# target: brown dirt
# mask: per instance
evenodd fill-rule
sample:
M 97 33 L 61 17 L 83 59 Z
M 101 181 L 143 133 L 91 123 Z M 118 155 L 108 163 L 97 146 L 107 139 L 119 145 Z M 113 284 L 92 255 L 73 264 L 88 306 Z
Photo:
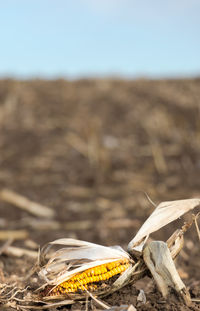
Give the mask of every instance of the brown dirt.
M 26 81 L 0 80 L 0 185 L 56 210 L 54 222 L 44 222 L 10 204 L 0 201 L 0 230 L 27 230 L 29 237 L 25 240 L 13 242 L 13 245 L 28 248 L 34 248 L 33 241 L 40 245 L 60 237 L 72 237 L 106 245 L 120 245 L 125 248 L 142 223 L 153 210 L 144 193 L 148 194 L 155 203 L 168 200 L 200 197 L 199 179 L 200 167 L 200 78 L 191 80 L 176 80 L 156 81 L 84 80 L 69 82 L 63 80 L 51 81 Z M 110 305 L 127 305 L 132 304 L 139 310 L 200 310 L 200 303 L 194 302 L 190 308 L 185 306 L 172 294 L 168 301 L 164 301 L 149 277 L 131 286 L 127 287 L 103 300 Z M 192 298 L 200 298 L 200 276 L 199 243 L 195 229 L 193 226 L 185 237 L 185 246 L 176 263 L 185 283 L 190 289 Z M 4 283 L 9 277 L 13 280 L 25 275 L 34 262 L 28 258 L 16 258 L 3 254 L 0 258 L 0 282 Z M 166 240 L 177 227 L 175 222 L 154 237 Z M 144 289 L 147 299 L 146 305 L 136 301 L 140 289 Z M 71 310 L 86 308 L 77 303 Z

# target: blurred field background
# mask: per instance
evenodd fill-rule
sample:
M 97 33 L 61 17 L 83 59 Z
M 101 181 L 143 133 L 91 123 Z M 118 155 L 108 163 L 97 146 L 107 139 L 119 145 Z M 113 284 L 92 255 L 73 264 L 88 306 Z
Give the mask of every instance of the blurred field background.
M 172 80 L 154 81 L 142 80 L 132 81 L 97 79 L 95 80 L 80 80 L 72 82 L 62 80 L 52 81 L 24 81 L 6 80 L 0 82 L 1 120 L 1 158 L 0 181 L 1 188 L 8 188 L 33 200 L 56 210 L 55 220 L 38 222 L 26 212 L 21 212 L 12 206 L 0 204 L 4 215 L 1 220 L 1 228 L 26 228 L 39 244 L 49 240 L 50 233 L 52 239 L 62 236 L 71 236 L 105 244 L 127 243 L 139 227 L 144 218 L 150 214 L 154 207 L 149 203 L 145 191 L 156 204 L 161 201 L 194 197 L 199 197 L 200 145 L 199 109 L 200 79 L 186 80 Z

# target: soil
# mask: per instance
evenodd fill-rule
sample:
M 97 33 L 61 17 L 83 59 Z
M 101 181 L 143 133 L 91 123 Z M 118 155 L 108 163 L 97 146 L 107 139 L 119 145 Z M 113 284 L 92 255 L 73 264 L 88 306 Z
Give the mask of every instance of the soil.
M 61 80 L 51 81 L 36 80 L 30 81 L 0 80 L 0 189 L 6 188 L 55 210 L 56 214 L 53 220 L 43 219 L 26 212 L 12 204 L 0 200 L 0 232 L 11 230 L 26 230 L 28 238 L 11 241 L 13 246 L 34 250 L 48 242 L 63 237 L 71 237 L 105 245 L 120 245 L 126 249 L 128 243 L 154 208 L 147 198 L 147 194 L 156 204 L 162 201 L 200 197 L 200 184 L 199 180 L 200 168 L 200 79 L 176 80 L 147 80 L 143 79 L 134 81 L 97 79 L 70 81 Z M 194 301 L 191 307 L 187 307 L 172 293 L 166 302 L 161 296 L 150 277 L 146 278 L 126 287 L 102 300 L 110 306 L 133 305 L 138 310 L 200 310 L 200 302 Z M 184 247 L 176 262 L 177 268 L 193 299 L 200 300 L 200 278 L 199 243 L 197 233 L 194 226 L 186 233 Z M 6 241 L 1 240 L 0 249 L 0 283 L 3 284 L 10 280 L 17 280 L 27 274 L 35 261 L 27 256 L 17 258 L 4 253 L 1 248 Z M 159 240 L 165 240 L 180 226 L 180 222 L 174 222 L 153 236 Z M 86 310 L 86 305 L 77 304 L 60 308 L 64 310 Z M 139 302 L 137 298 L 140 290 L 144 290 L 146 303 Z

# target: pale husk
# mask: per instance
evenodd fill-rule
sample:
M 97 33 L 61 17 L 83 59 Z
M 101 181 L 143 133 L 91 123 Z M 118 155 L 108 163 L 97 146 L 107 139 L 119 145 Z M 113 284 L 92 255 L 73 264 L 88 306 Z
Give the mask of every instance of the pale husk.
M 111 247 L 102 246 L 97 244 L 87 242 L 73 239 L 64 239 L 60 239 L 49 243 L 46 247 L 41 250 L 40 262 L 44 262 L 46 257 L 49 258 L 47 262 L 41 269 L 39 275 L 47 281 L 45 285 L 50 284 L 56 286 L 72 277 L 72 276 L 85 270 L 96 266 L 115 261 L 120 260 L 127 259 L 131 261 L 130 255 L 121 248 L 119 246 Z M 50 248 L 55 245 L 62 245 L 66 248 L 62 248 L 55 252 L 50 253 Z
M 150 234 L 160 229 L 189 211 L 200 205 L 200 199 L 191 199 L 187 200 L 180 200 L 160 203 L 157 207 L 144 223 L 134 238 L 130 242 L 128 245 L 128 253 L 118 246 L 112 247 L 108 247 L 84 241 L 72 239 L 60 239 L 49 243 L 41 250 L 40 257 L 40 265 L 42 265 L 39 274 L 45 282 L 42 287 L 49 285 L 55 287 L 74 276 L 76 274 L 93 267 L 118 260 L 128 259 L 130 264 L 129 268 L 119 276 L 117 280 L 109 287 L 104 290 L 97 291 L 96 295 L 106 295 L 115 291 L 129 283 L 130 279 L 135 280 L 143 276 L 147 268 L 145 266 L 142 258 L 135 262 L 129 254 L 137 254 L 142 255 L 143 248 Z M 184 232 L 188 229 L 182 229 L 174 234 L 168 244 L 173 258 L 178 254 L 182 246 L 182 240 Z M 84 292 L 83 294 L 72 294 L 68 295 L 74 299 L 78 299 L 84 296 Z M 58 250 L 52 252 L 52 248 L 56 247 L 59 246 Z M 172 245 L 171 241 L 177 242 Z
M 151 233 L 156 231 L 160 229 L 175 220 L 179 218 L 184 214 L 189 211 L 200 205 L 200 199 L 189 199 L 185 200 L 180 200 L 165 202 L 160 203 L 153 212 L 144 223 L 133 239 L 129 242 L 128 247 L 128 252 L 136 252 L 141 253 L 146 241 Z

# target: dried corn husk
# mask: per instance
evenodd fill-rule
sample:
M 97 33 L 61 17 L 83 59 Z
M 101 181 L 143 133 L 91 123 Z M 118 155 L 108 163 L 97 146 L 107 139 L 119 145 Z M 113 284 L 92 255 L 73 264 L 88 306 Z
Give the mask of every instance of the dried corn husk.
M 185 200 L 166 202 L 161 203 L 158 206 L 146 221 L 128 246 L 129 253 L 125 252 L 120 246 L 110 247 L 103 246 L 96 244 L 73 239 L 60 239 L 50 243 L 41 250 L 40 257 L 40 262 L 41 268 L 39 274 L 45 282 L 44 281 L 43 287 L 50 285 L 55 287 L 71 278 L 75 275 L 90 268 L 111 262 L 126 259 L 130 265 L 113 283 L 110 287 L 104 290 L 97 290 L 96 295 L 107 295 L 117 290 L 128 283 L 132 280 L 134 281 L 142 277 L 147 270 L 147 266 L 145 265 L 142 257 L 141 257 L 145 243 L 151 233 L 158 230 L 181 216 L 185 213 L 194 208 L 200 204 L 200 199 L 188 199 L 190 200 Z M 182 247 L 184 233 L 191 224 L 188 224 L 175 232 L 167 242 L 172 258 L 176 257 Z M 140 256 L 135 263 L 130 255 L 134 252 L 139 253 Z M 78 299 L 84 297 L 84 294 L 73 294 L 69 296 Z M 57 251 L 53 251 L 54 247 L 59 247 Z
M 40 270 L 39 274 L 46 282 L 43 287 L 50 285 L 57 286 L 63 282 L 66 281 L 78 273 L 91 268 L 108 263 L 120 260 L 127 259 L 130 263 L 130 267 L 134 263 L 129 254 L 122 249 L 121 247 L 117 246 L 111 247 L 107 247 L 96 244 L 78 240 L 65 238 L 57 240 L 50 243 L 41 250 L 40 258 L 40 262 L 43 263 L 47 261 L 45 265 Z M 52 253 L 51 248 L 59 245 L 65 246 L 62 248 Z
M 137 252 L 141 254 L 146 241 L 151 233 L 156 231 L 182 216 L 182 215 L 200 205 L 200 199 L 189 199 L 185 200 L 180 200 L 165 202 L 160 203 L 149 217 L 144 223 L 134 238 L 129 242 L 128 247 L 128 251 L 137 253 Z

